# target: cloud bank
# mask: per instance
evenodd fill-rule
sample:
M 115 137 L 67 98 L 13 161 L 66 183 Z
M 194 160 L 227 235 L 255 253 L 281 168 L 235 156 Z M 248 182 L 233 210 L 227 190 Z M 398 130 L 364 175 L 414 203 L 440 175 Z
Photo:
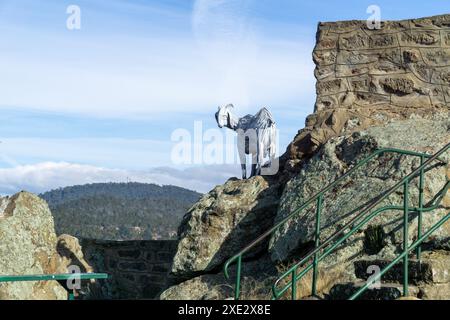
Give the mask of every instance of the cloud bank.
M 66 162 L 43 162 L 31 165 L 21 165 L 10 168 L 6 168 L 0 169 L 0 194 L 9 195 L 22 190 L 38 193 L 61 187 L 91 183 L 114 182 L 130 182 L 153 183 L 161 185 L 174 185 L 201 192 L 207 192 L 216 185 L 224 183 L 229 177 L 238 176 L 240 171 L 238 167 L 233 165 L 215 165 L 211 166 L 195 167 L 183 170 L 179 170 L 167 167 L 159 167 L 144 171 L 138 171 L 119 169 L 112 169 Z

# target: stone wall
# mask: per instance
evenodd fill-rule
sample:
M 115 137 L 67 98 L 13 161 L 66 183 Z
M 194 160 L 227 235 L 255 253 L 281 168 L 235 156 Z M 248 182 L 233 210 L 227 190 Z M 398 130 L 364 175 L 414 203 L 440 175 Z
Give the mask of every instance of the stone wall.
M 317 92 L 316 111 L 340 108 L 402 108 L 424 108 L 450 106 L 450 15 L 445 15 L 420 19 L 384 22 L 379 30 L 369 30 L 365 22 L 351 21 L 319 24 L 318 41 L 313 54 L 316 64 Z
M 330 138 L 350 131 L 361 130 L 373 125 L 379 125 L 395 119 L 407 119 L 413 114 L 421 116 L 428 116 L 450 108 L 450 14 L 409 20 L 382 22 L 381 29 L 369 30 L 365 21 L 347 21 L 319 23 L 317 35 L 317 42 L 313 52 L 313 58 L 316 65 L 315 73 L 317 97 L 314 112 L 307 119 L 305 128 L 301 130 L 288 149 L 290 166 L 294 167 L 306 155 L 312 154 Z
M 97 285 L 91 285 L 89 294 L 87 296 L 88 299 L 152 299 L 158 296 L 159 293 L 171 284 L 171 279 L 168 275 L 177 246 L 177 241 L 168 240 L 154 241 L 114 241 L 92 240 L 82 239 L 81 244 L 83 249 L 84 257 L 93 268 L 95 272 L 106 272 L 111 277 L 107 280 L 100 280 Z

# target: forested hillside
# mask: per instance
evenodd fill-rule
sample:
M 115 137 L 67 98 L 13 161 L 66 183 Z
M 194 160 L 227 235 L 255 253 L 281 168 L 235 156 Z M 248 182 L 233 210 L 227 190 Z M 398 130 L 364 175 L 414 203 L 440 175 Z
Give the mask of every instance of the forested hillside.
M 153 184 L 131 183 L 97 183 L 63 188 L 50 191 L 40 195 L 49 205 L 55 220 L 55 226 L 57 234 L 70 234 L 80 238 L 86 238 L 112 240 L 138 240 L 161 239 L 171 239 L 175 237 L 178 224 L 186 211 L 198 200 L 201 194 L 183 188 L 172 186 L 160 186 Z

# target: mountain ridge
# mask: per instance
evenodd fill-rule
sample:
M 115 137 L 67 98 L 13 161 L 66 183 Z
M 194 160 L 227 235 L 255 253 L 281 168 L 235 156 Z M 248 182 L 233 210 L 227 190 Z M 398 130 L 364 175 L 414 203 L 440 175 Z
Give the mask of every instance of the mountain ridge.
M 105 240 L 142 240 L 171 239 L 175 237 L 178 224 L 187 210 L 200 198 L 201 194 L 184 188 L 170 185 L 160 185 L 133 182 L 123 183 L 114 183 L 95 183 L 54 189 L 38 195 L 48 203 L 54 217 L 57 234 L 70 234 L 80 238 L 87 238 Z

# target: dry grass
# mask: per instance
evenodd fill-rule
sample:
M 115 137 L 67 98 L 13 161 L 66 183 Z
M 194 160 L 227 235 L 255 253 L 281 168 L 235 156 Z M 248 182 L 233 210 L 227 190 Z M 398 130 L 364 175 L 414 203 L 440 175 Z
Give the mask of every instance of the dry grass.
M 443 199 L 443 205 L 446 207 L 450 207 L 450 189 L 446 194 Z M 450 179 L 450 163 L 446 168 L 446 173 L 447 179 Z
M 258 280 L 248 277 L 243 277 L 241 284 L 241 295 L 240 299 L 245 300 L 270 300 L 272 297 L 272 286 L 277 278 L 272 276 L 270 276 L 262 280 Z M 324 297 L 335 284 L 348 280 L 348 276 L 346 274 L 344 265 L 340 265 L 335 267 L 326 269 L 319 269 L 317 284 L 317 292 L 320 297 Z M 312 270 L 297 282 L 297 290 L 296 299 L 298 300 L 311 296 L 312 290 Z M 234 285 L 225 285 L 227 293 L 220 298 L 223 299 L 233 296 Z M 281 298 L 284 300 L 291 299 L 291 289 L 288 289 Z M 291 278 L 288 276 L 279 286 L 280 290 L 282 288 L 290 282 Z M 279 266 L 279 270 L 280 274 L 284 273 L 291 266 Z M 224 292 L 224 285 L 222 285 L 220 291 Z
M 345 282 L 348 278 L 345 265 L 339 265 L 327 269 L 319 268 L 316 287 L 318 296 L 323 297 L 328 294 L 331 288 L 336 284 L 341 282 Z M 312 296 L 313 271 L 309 270 L 300 280 L 297 280 L 296 289 L 296 299 L 300 299 Z M 281 289 L 285 286 L 291 281 L 291 277 L 287 276 L 279 285 L 279 289 Z M 291 289 L 288 289 L 283 295 L 282 299 L 291 299 Z M 289 270 L 290 266 L 280 266 L 280 272 L 283 273 Z M 299 273 L 300 269 L 296 272 Z
M 270 274 L 266 278 L 260 279 L 255 279 L 251 277 L 242 277 L 241 282 L 241 295 L 240 299 L 245 300 L 270 300 L 272 297 L 272 286 L 278 278 Z M 347 264 L 338 264 L 340 265 L 325 269 L 323 267 L 319 269 L 317 284 L 317 293 L 319 297 L 324 297 L 335 284 L 349 280 L 346 270 Z M 296 298 L 297 300 L 312 296 L 312 269 L 303 277 L 297 281 L 297 290 Z M 218 299 L 226 299 L 234 296 L 234 283 L 232 284 L 222 284 L 212 288 L 212 292 L 220 292 Z M 277 267 L 279 276 L 287 271 L 292 265 L 280 265 Z M 290 282 L 291 278 L 289 275 L 284 281 L 279 284 L 278 288 L 281 289 Z M 291 289 L 288 289 L 281 298 L 284 300 L 291 299 Z
M 271 289 L 273 282 L 277 279 L 274 277 L 268 277 L 263 280 L 256 280 L 250 277 L 243 277 L 241 280 L 241 293 L 240 300 L 270 300 L 272 296 L 271 295 Z M 222 300 L 226 299 L 230 299 L 234 297 L 234 283 L 232 284 L 219 284 L 211 287 L 209 294 L 209 298 Z
M 242 293 L 242 300 L 270 300 L 272 296 L 271 291 L 272 285 L 276 279 L 275 277 L 269 277 L 262 281 L 251 279 L 247 279 L 243 282 Z

